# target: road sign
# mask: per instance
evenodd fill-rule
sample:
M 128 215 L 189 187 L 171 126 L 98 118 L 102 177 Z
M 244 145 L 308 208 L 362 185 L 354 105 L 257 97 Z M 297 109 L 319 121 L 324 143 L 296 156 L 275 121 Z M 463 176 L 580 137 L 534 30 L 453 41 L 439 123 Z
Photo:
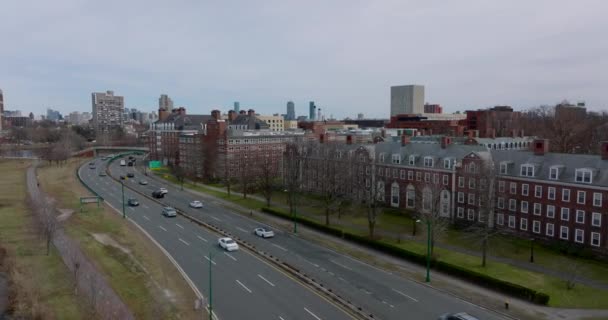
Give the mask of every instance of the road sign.
M 149 161 L 149 168 L 152 169 L 157 169 L 162 167 L 162 162 L 160 161 Z
M 82 213 L 84 209 L 83 205 L 90 203 L 97 203 L 97 207 L 99 207 L 101 198 L 97 196 L 93 196 L 89 197 L 80 197 L 80 210 Z

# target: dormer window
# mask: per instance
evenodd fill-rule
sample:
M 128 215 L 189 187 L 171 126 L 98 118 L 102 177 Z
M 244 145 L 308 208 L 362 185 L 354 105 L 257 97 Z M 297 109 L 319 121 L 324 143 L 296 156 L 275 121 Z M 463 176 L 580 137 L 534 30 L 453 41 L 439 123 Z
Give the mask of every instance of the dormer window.
M 380 153 L 379 158 L 379 162 L 383 163 L 385 159 L 385 155 L 384 153 Z
M 426 157 L 424 157 L 424 166 L 427 167 L 433 167 L 434 163 L 433 158 L 428 156 Z
M 409 158 L 409 162 L 408 160 L 409 165 L 415 165 L 416 157 L 415 155 L 410 155 Z
M 507 173 L 508 164 L 506 162 L 502 162 L 501 164 L 500 162 L 500 174 L 506 175 Z
M 444 159 L 444 168 L 447 169 L 451 169 L 452 167 L 452 163 L 453 163 L 452 159 L 451 159 L 447 158 L 449 159 Z
M 475 173 L 477 172 L 477 168 L 475 163 L 473 162 L 469 162 L 471 163 L 467 166 L 468 168 L 468 170 L 466 170 L 470 173 Z
M 552 180 L 558 180 L 559 178 L 559 168 L 557 167 L 551 167 L 550 170 L 549 179 Z
M 575 172 L 575 180 L 576 182 L 592 184 L 592 170 L 590 169 L 576 169 Z
M 400 154 L 393 154 L 392 157 L 392 163 L 395 164 L 400 164 L 401 162 L 401 158 Z
M 534 166 L 530 164 L 523 164 L 522 166 L 521 164 L 520 174 L 521 176 L 532 177 L 534 176 Z

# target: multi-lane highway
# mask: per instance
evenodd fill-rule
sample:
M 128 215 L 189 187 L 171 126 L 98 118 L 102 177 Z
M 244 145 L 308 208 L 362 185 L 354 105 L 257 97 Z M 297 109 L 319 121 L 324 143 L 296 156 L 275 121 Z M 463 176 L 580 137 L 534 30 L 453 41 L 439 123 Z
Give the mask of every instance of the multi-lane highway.
M 126 181 L 126 185 L 145 194 L 150 194 L 161 186 L 169 189 L 169 193 L 159 201 L 177 208 L 198 219 L 218 226 L 253 244 L 260 249 L 271 254 L 310 275 L 343 297 L 372 314 L 378 319 L 435 319 L 443 313 L 465 311 L 482 319 L 504 319 L 500 315 L 486 310 L 416 282 L 411 281 L 296 237 L 288 233 L 278 232 L 274 238 L 264 239 L 255 236 L 252 232 L 254 228 L 260 226 L 258 222 L 230 211 L 209 197 L 201 196 L 166 185 L 162 180 L 149 175 L 145 177 L 133 167 L 121 167 L 117 162 L 113 162 L 110 168 L 111 174 L 117 177 L 131 172 L 135 172 L 135 177 Z M 208 250 L 215 245 L 216 236 L 211 235 L 203 229 L 187 222 L 184 218 L 177 218 L 179 226 L 168 231 L 154 230 L 153 238 L 160 233 L 161 239 L 179 236 L 174 245 L 166 249 L 173 255 L 179 256 L 193 250 L 190 240 L 205 232 L 209 239 L 205 242 L 198 241 L 198 255 L 206 255 Z M 265 304 L 250 306 L 255 310 L 262 308 L 275 308 L 280 305 L 289 310 L 295 310 L 296 317 L 290 315 L 288 319 L 296 319 L 305 315 L 296 315 L 305 306 L 283 304 L 285 296 L 275 291 L 278 286 L 263 274 L 255 274 L 260 262 L 255 258 L 243 259 L 247 254 L 241 251 L 237 257 L 233 254 L 223 257 L 226 262 L 241 266 L 246 273 L 262 281 L 259 285 L 273 283 L 269 294 L 264 296 Z M 90 170 L 85 167 L 80 171 L 88 177 L 84 181 L 91 182 L 94 189 L 100 188 L 102 195 L 110 195 L 109 202 L 120 206 L 120 184 L 107 177 L 98 177 L 95 170 Z M 151 215 L 166 223 L 166 219 L 160 219 L 160 207 L 156 205 L 156 211 L 135 209 L 129 209 L 132 218 L 138 223 L 143 219 L 145 226 L 150 224 Z M 204 293 L 207 282 L 198 270 L 192 278 Z M 309 291 L 292 282 L 291 288 L 297 291 L 289 293 L 287 301 L 293 301 L 300 291 Z M 241 297 L 232 296 L 231 302 L 233 306 L 252 305 L 247 301 L 241 301 Z M 200 209 L 189 208 L 188 203 L 193 200 L 202 200 L 206 205 Z M 342 319 L 330 314 L 316 314 L 310 319 Z M 143 204 L 151 208 L 154 203 L 139 195 L 135 195 Z M 225 277 L 233 277 L 235 271 L 221 270 Z M 229 279 L 219 284 L 227 286 L 222 290 L 231 290 Z M 319 298 L 317 308 L 327 304 L 326 300 Z M 137 182 L 142 179 L 149 181 L 148 185 L 141 185 Z M 282 319 L 264 316 L 259 319 Z M 189 244 L 180 243 L 180 238 Z M 308 307 L 304 312 L 313 311 Z M 230 256 L 239 260 L 234 261 Z M 286 320 L 286 316 L 279 316 Z
M 194 224 L 182 217 L 168 218 L 161 215 L 162 206 L 136 193 L 125 187 L 125 199 L 136 198 L 141 203 L 136 207 L 126 207 L 126 215 L 140 226 L 168 252 L 203 295 L 208 299 L 209 259 L 210 252 L 212 263 L 213 305 L 214 313 L 220 320 L 241 319 L 308 319 L 312 320 L 325 319 L 352 319 L 352 317 L 311 290 L 305 287 L 274 267 L 244 250 L 228 253 L 221 250 L 217 244 L 218 235 Z M 105 163 L 97 158 L 95 169 L 90 169 L 86 164 L 79 168 L 79 173 L 84 182 L 97 192 L 114 208 L 122 210 L 122 201 L 121 184 L 108 176 L 99 176 L 99 172 L 105 170 Z M 124 182 L 132 187 L 136 187 L 135 179 L 129 179 Z M 113 173 L 117 174 L 123 170 L 113 168 Z

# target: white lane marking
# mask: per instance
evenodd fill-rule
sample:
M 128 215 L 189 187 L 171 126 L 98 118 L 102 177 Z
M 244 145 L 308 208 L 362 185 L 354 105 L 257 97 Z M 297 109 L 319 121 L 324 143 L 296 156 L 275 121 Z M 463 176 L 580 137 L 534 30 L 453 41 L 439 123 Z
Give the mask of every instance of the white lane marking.
M 284 251 L 289 251 L 287 249 L 283 247 L 276 244 L 271 244 L 274 246 Z
M 134 211 L 136 210 L 132 207 L 129 207 L 130 210 Z
M 416 302 L 418 302 L 418 300 L 400 291 L 393 288 L 392 290 L 397 293 L 412 300 Z
M 345 282 L 347 282 L 344 278 L 340 277 L 338 277 L 339 279 Z
M 392 273 L 381 268 L 379 268 L 377 267 L 364 262 L 356 259 L 347 255 L 345 255 L 339 254 L 342 256 L 347 258 L 364 266 L 366 266 L 377 270 L 389 275 L 392 275 Z
M 167 231 L 164 227 L 160 226 L 158 227 L 164 231 Z
M 233 256 L 226 252 L 223 253 L 235 261 L 237 261 L 237 259 Z
M 307 262 L 314 266 L 318 268 L 319 266 L 319 265 L 312 262 L 306 259 L 302 258 L 303 259 Z
M 200 236 L 198 236 L 196 237 L 205 242 L 207 242 L 209 241 L 205 239 Z
M 253 292 L 242 283 L 238 280 L 235 281 L 240 285 L 247 291 L 250 293 L 251 293 Z
M 248 231 L 240 227 L 237 227 L 235 228 L 243 232 L 248 233 Z
M 182 229 L 184 229 L 184 227 L 179 224 L 175 223 L 176 225 L 177 226 Z
M 330 262 L 331 262 L 348 270 L 352 271 L 354 269 L 351 269 L 351 268 L 347 266 L 337 262 L 333 260 L 330 260 Z
M 275 285 L 271 282 L 262 276 L 263 275 L 258 274 L 258 278 L 259 277 L 273 287 L 275 287 Z
M 220 221 L 222 220 L 214 216 L 211 216 L 212 218 L 218 221 Z
M 215 261 L 210 260 L 209 257 L 205 256 L 204 258 L 208 261 L 209 261 L 214 265 L 216 265 Z
M 178 238 L 179 240 L 180 241 L 185 244 L 189 246 L 190 244 L 184 240 L 180 238 Z
M 279 316 L 279 319 L 281 320 L 285 320 L 283 317 Z
M 385 304 L 386 304 L 392 308 L 394 308 L 394 305 L 390 304 L 387 302 L 383 300 L 382 299 L 382 303 Z
M 149 209 L 150 209 L 148 206 L 144 205 L 143 206 L 144 208 Z
M 303 309 L 316 319 L 319 320 L 323 320 L 317 316 L 309 310 L 306 308 Z
M 142 216 L 147 220 L 150 221 L 150 219 L 145 215 Z

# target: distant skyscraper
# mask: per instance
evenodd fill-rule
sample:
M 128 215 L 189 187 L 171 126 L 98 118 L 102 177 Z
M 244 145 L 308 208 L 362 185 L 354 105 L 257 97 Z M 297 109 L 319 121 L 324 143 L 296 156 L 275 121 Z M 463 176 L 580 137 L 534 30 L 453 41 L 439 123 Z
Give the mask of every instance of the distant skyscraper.
M 238 102 L 234 102 L 234 112 L 235 110 L 237 114 L 239 113 L 240 109 L 240 103 Z
M 92 93 L 92 105 L 93 123 L 96 133 L 106 133 L 117 127 L 122 127 L 124 123 L 124 97 L 120 96 L 115 96 L 113 91 L 108 91 L 104 93 Z
M 4 112 L 4 103 L 3 96 L 3 92 L 0 88 L 0 114 L 1 116 Z
M 391 116 L 399 114 L 420 114 L 424 113 L 424 86 L 420 85 L 405 85 L 401 86 L 391 86 Z
M 294 102 L 290 101 L 287 102 L 287 107 L 286 120 L 295 120 L 295 106 Z
M 46 119 L 51 121 L 55 121 L 56 122 L 60 120 L 63 120 L 63 117 L 59 111 L 48 108 L 47 107 Z
M 166 94 L 161 94 L 160 98 L 159 99 L 159 109 L 161 109 L 167 111 L 171 111 L 173 108 L 173 102 L 171 98 Z
M 310 121 L 314 121 L 315 119 L 316 107 L 314 101 L 310 101 L 309 104 L 309 119 Z
M 357 118 L 359 120 L 365 119 L 364 118 L 364 114 L 362 113 L 358 113 Z

